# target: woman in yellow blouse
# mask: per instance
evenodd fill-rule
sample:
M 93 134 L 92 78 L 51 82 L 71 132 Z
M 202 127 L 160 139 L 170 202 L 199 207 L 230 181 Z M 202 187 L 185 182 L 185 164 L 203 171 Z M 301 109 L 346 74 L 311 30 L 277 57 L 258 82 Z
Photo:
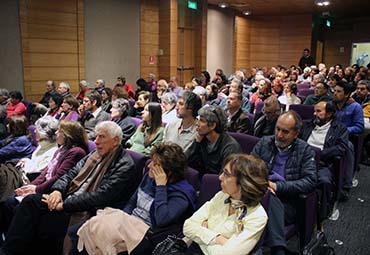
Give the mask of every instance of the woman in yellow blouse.
M 221 184 L 222 190 L 213 197 L 210 201 L 206 203 L 198 210 L 185 222 L 183 231 L 185 235 L 185 240 L 189 245 L 192 241 L 197 243 L 204 254 L 209 255 L 245 255 L 251 252 L 259 240 L 267 221 L 267 216 L 260 202 L 266 192 L 268 185 L 268 171 L 264 162 L 255 156 L 242 154 L 233 154 L 225 160 L 223 172 L 219 177 Z

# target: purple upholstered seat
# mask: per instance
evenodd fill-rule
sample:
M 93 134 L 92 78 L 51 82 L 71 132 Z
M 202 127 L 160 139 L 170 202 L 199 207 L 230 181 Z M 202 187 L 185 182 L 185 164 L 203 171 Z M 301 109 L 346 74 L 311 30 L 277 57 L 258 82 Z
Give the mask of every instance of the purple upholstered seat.
M 250 135 L 242 133 L 228 132 L 228 134 L 234 138 L 239 143 L 241 147 L 243 152 L 249 154 L 253 149 L 260 139 L 260 138 Z
M 301 116 L 302 120 L 309 120 L 313 118 L 314 108 L 314 106 L 312 105 L 307 105 L 293 104 L 292 106 L 291 104 L 289 110 L 292 110 L 299 114 Z
M 135 117 L 131 117 L 131 118 L 137 128 L 143 121 L 142 120 L 142 119 L 137 118 Z
M 221 190 L 220 180 L 219 179 L 219 175 L 215 174 L 204 174 L 202 180 L 201 185 L 196 207 L 199 208 L 206 202 L 210 200 L 215 194 Z

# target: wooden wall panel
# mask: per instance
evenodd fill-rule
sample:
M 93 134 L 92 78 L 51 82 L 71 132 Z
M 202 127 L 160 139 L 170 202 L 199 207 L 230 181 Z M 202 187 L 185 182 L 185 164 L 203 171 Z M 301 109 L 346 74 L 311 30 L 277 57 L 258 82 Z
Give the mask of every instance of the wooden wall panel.
M 159 0 L 141 0 L 140 11 L 140 76 L 146 78 L 148 77 L 149 73 L 153 73 L 158 76 L 159 76 L 159 37 Z M 149 56 L 154 56 L 155 58 L 154 64 L 149 64 Z
M 83 0 L 66 0 L 62 1 L 54 0 L 20 0 L 20 7 L 19 7 L 21 26 L 22 46 L 22 54 L 24 66 L 23 70 L 25 98 L 34 101 L 39 101 L 45 91 L 45 82 L 51 79 L 57 82 L 66 81 L 70 83 L 71 87 L 71 93 L 76 93 L 78 90 L 78 82 L 85 78 L 84 55 L 84 16 L 83 8 L 84 4 Z
M 234 41 L 234 68 L 237 69 L 249 68 L 257 66 L 260 67 L 265 66 L 270 67 L 280 64 L 285 66 L 289 66 L 293 64 L 297 64 L 304 48 L 310 48 L 311 42 L 311 27 L 312 19 L 310 15 L 300 15 L 298 16 L 280 16 L 258 17 L 235 17 Z

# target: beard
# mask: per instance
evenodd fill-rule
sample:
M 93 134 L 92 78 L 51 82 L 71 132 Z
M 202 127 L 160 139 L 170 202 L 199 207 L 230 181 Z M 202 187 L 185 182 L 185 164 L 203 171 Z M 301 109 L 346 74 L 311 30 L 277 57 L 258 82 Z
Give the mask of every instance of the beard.
M 315 125 L 322 126 L 327 123 L 327 122 L 328 121 L 317 118 L 315 118 L 313 122 L 314 122 Z

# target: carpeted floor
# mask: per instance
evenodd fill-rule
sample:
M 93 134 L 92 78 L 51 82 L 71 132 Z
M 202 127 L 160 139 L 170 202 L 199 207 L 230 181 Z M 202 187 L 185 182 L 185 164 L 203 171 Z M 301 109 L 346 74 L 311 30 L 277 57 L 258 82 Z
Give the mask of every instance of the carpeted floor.
M 338 220 L 336 221 L 327 220 L 324 226 L 324 231 L 327 236 L 329 244 L 334 248 L 337 255 L 370 255 L 370 166 L 360 165 L 361 169 L 358 175 L 359 185 L 352 189 L 350 195 L 350 199 L 346 202 L 339 204 L 339 209 L 340 215 Z

